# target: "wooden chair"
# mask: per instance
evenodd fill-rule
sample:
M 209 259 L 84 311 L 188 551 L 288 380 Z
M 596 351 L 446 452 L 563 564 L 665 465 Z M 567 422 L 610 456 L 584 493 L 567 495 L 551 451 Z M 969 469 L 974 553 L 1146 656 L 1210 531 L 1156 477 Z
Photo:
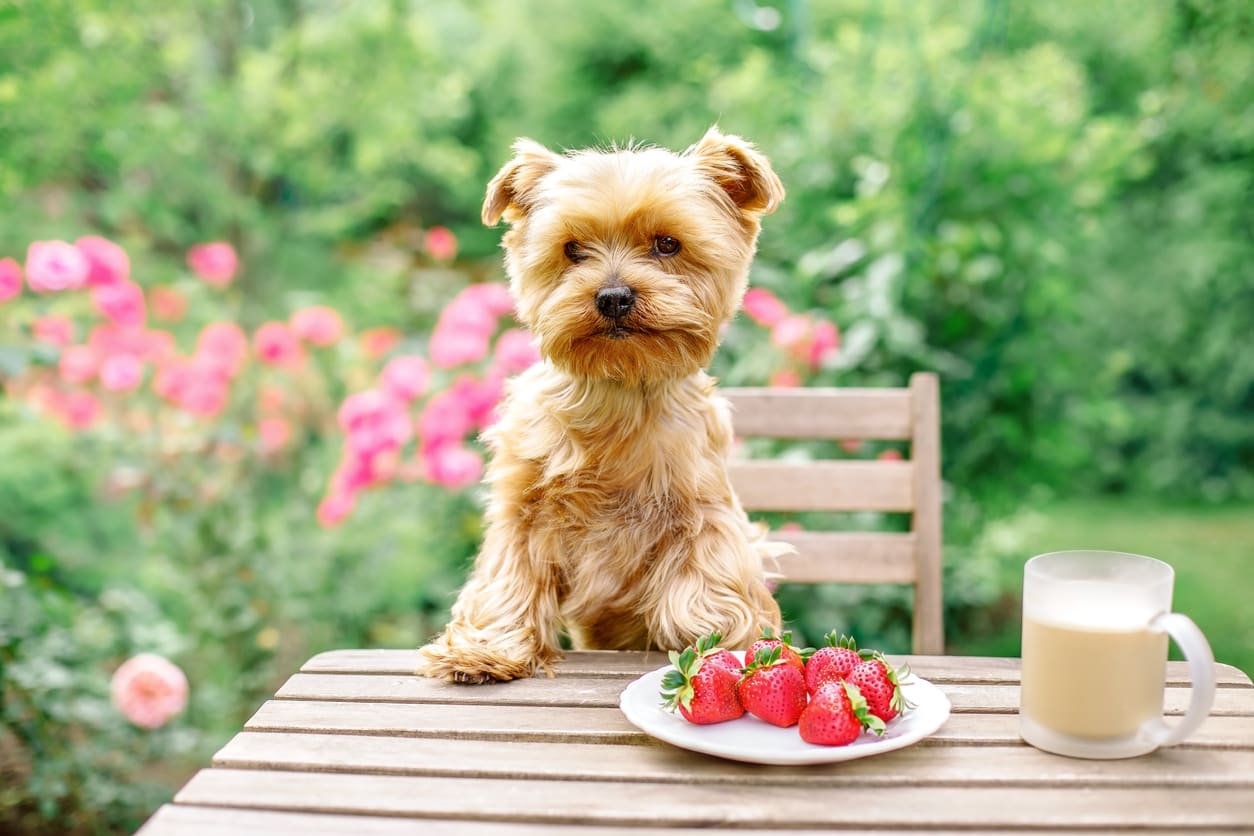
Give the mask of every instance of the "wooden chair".
M 944 653 L 942 613 L 939 410 L 938 379 L 933 373 L 915 373 L 908 388 L 722 388 L 733 407 L 733 425 L 741 438 L 896 440 L 910 440 L 910 459 L 894 461 L 832 460 L 797 462 L 774 460 L 738 460 L 732 464 L 732 482 L 747 511 L 860 511 L 911 512 L 910 532 L 772 532 L 772 539 L 788 541 L 799 553 L 779 559 L 780 570 L 787 582 L 901 583 L 914 585 L 913 652 L 920 655 Z

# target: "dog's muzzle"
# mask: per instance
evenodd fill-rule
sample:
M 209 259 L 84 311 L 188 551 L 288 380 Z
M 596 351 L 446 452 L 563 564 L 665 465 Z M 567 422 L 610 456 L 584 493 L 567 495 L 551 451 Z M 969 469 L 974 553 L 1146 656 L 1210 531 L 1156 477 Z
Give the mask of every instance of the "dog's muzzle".
M 596 293 L 595 302 L 598 311 L 605 317 L 618 320 L 626 316 L 634 307 L 636 300 L 636 292 L 631 288 L 625 285 L 614 285 L 600 288 Z

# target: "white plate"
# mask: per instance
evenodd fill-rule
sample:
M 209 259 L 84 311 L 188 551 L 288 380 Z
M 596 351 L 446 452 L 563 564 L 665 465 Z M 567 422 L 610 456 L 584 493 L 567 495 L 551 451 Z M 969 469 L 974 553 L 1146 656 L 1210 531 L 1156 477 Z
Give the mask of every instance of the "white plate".
M 910 746 L 936 732 L 950 715 L 950 704 L 943 692 L 931 683 L 911 673 L 902 686 L 903 694 L 916 707 L 890 721 L 882 738 L 866 731 L 853 743 L 843 746 L 826 746 L 807 743 L 800 738 L 797 727 L 781 728 L 766 723 L 748 714 L 737 720 L 711 725 L 696 725 L 665 709 L 660 695 L 663 674 L 672 668 L 668 665 L 635 679 L 621 694 L 620 707 L 630 722 L 649 735 L 682 748 L 739 761 L 777 765 L 811 764 L 844 761 L 878 754 Z

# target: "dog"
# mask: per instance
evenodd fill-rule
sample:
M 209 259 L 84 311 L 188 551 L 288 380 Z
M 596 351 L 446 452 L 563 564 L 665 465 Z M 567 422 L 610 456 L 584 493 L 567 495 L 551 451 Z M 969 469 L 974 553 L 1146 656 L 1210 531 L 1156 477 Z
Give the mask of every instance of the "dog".
M 510 222 L 502 244 L 517 316 L 537 341 L 543 361 L 510 382 L 497 423 L 483 436 L 492 454 L 486 480 L 490 487 L 484 542 L 442 634 L 420 650 L 419 674 L 459 683 L 475 684 L 533 676 L 561 658 L 561 633 L 578 649 L 672 649 L 718 630 L 728 647 L 744 647 L 765 627 L 780 628 L 780 611 L 766 583 L 763 560 L 790 549 L 764 539 L 765 529 L 749 521 L 733 490 L 726 465 L 733 440 L 729 406 L 706 373 L 723 329 L 740 307 L 763 216 L 776 210 L 785 193 L 768 160 L 752 144 L 713 128 L 683 154 L 646 146 L 555 153 L 524 137 L 513 144 L 515 155 L 490 182 L 482 209 L 483 223 Z

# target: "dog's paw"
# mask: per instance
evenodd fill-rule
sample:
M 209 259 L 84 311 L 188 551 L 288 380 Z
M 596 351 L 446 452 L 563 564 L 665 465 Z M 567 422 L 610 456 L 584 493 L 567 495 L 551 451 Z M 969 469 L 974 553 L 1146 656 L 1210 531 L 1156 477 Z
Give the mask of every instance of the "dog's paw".
M 500 649 L 476 643 L 454 643 L 445 635 L 420 650 L 417 674 L 456 684 L 479 685 L 531 677 L 537 666 L 537 660 L 523 656 L 516 657 L 503 653 Z

